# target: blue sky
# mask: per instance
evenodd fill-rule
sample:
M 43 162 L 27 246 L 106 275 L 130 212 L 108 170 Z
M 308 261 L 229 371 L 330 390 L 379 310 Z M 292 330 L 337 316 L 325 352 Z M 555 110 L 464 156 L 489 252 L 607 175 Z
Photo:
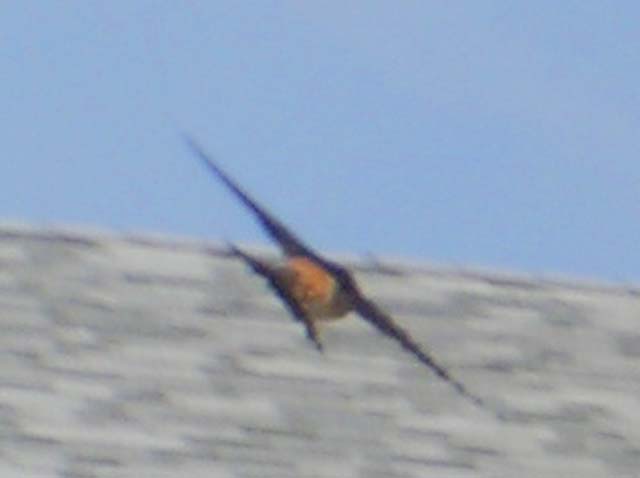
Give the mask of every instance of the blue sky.
M 640 281 L 638 242 L 640 235 L 640 3 L 631 1 L 405 1 L 304 2 L 294 1 L 5 1 L 0 6 L 3 159 L 0 163 L 0 219 L 43 225 L 79 225 L 128 232 L 149 232 L 263 243 L 267 240 L 252 220 L 204 170 L 181 144 L 180 131 L 192 133 L 236 179 L 321 251 L 399 256 L 428 262 L 631 282 Z

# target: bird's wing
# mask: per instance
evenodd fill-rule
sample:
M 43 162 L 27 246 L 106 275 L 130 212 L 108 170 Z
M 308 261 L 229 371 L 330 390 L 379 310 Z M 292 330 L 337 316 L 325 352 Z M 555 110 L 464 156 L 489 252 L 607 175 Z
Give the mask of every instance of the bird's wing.
M 249 255 L 231 244 L 230 249 L 233 255 L 241 258 L 244 262 L 250 266 L 253 271 L 265 278 L 295 319 L 303 323 L 306 330 L 306 336 L 315 346 L 320 351 L 322 351 L 322 344 L 314 324 L 291 294 L 283 283 L 281 277 L 277 272 L 274 267 L 267 263 Z
M 428 367 L 439 377 L 453 386 L 456 391 L 482 408 L 487 408 L 485 402 L 480 398 L 468 391 L 466 387 L 460 382 L 453 378 L 446 369 L 442 366 L 427 352 L 417 344 L 405 330 L 393 322 L 390 316 L 382 310 L 373 302 L 357 292 L 354 298 L 354 307 L 359 315 L 385 335 L 398 341 L 404 349 L 411 353 L 422 363 Z
M 318 256 L 278 220 L 244 191 L 233 179 L 220 168 L 194 139 L 187 135 L 183 135 L 186 143 L 191 150 L 215 176 L 219 178 L 235 196 L 248 208 L 252 211 L 260 223 L 271 237 L 279 244 L 285 254 L 289 256 L 306 256 L 314 258 Z

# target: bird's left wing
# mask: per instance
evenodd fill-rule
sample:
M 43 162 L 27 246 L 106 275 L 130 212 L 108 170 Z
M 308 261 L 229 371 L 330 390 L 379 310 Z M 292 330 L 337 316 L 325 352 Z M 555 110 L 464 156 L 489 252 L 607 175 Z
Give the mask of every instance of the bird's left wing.
M 451 376 L 449 372 L 441 365 L 426 351 L 414 341 L 406 330 L 394 323 L 390 316 L 373 302 L 360 294 L 354 292 L 354 297 L 353 301 L 355 309 L 359 315 L 385 335 L 398 341 L 404 349 L 411 353 L 422 363 L 428 367 L 439 377 L 453 386 L 456 391 L 477 405 L 483 408 L 487 408 L 487 406 L 481 398 L 469 392 L 463 384 Z
M 244 252 L 233 245 L 230 245 L 230 249 L 233 255 L 241 258 L 244 262 L 250 266 L 253 271 L 265 278 L 295 319 L 303 323 L 305 327 L 307 337 L 315 346 L 320 351 L 322 351 L 322 344 L 319 338 L 315 325 L 300 306 L 293 296 L 290 294 L 281 277 L 273 266 Z

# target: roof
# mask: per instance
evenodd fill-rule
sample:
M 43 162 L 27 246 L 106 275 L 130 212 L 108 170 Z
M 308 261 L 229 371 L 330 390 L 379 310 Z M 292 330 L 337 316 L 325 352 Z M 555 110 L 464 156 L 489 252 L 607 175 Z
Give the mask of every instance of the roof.
M 221 248 L 204 241 L 0 225 L 0 424 L 0 474 L 4 477 L 348 477 L 612 477 L 636 476 L 640 463 L 640 299 L 636 287 L 543 279 L 525 276 L 349 259 L 365 291 L 387 309 L 470 390 L 510 413 L 503 421 L 465 401 L 399 347 L 356 318 L 335 322 L 324 329 L 325 354 L 318 353 L 261 280 Z

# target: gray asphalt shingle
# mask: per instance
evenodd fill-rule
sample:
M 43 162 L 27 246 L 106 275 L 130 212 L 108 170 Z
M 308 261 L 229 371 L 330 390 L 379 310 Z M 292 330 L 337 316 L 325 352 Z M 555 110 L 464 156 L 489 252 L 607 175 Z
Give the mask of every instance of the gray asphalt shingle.
M 475 393 L 509 410 L 509 420 L 502 421 L 464 401 L 391 341 L 380 336 L 364 322 L 351 318 L 324 330 L 325 355 L 318 354 L 263 283 L 221 249 L 195 241 L 2 226 L 0 230 L 0 360 L 0 476 L 5 477 L 338 477 L 612 477 L 638 476 L 640 465 L 640 334 L 637 324 L 640 308 L 637 288 L 522 277 L 513 275 L 396 264 L 389 270 L 364 261 L 352 261 L 365 291 L 378 300 Z

